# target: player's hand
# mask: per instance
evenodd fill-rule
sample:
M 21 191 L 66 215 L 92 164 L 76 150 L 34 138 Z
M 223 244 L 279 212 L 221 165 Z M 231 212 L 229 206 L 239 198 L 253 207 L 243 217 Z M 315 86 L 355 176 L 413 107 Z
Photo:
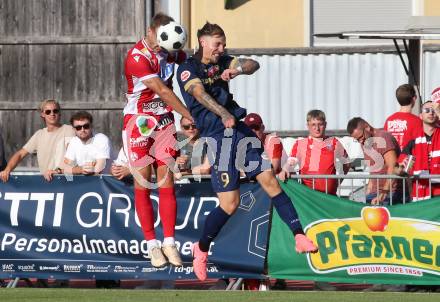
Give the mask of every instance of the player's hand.
M 228 69 L 224 70 L 222 74 L 221 75 L 222 80 L 227 81 L 233 79 L 241 73 L 240 71 L 234 68 L 235 69 Z
M 234 128 L 236 126 L 236 122 L 235 118 L 231 115 L 223 119 L 222 118 L 223 125 L 224 123 L 225 128 Z
M 10 172 L 8 170 L 4 170 L 0 172 L 0 178 L 2 181 L 3 182 L 7 182 L 9 179 Z

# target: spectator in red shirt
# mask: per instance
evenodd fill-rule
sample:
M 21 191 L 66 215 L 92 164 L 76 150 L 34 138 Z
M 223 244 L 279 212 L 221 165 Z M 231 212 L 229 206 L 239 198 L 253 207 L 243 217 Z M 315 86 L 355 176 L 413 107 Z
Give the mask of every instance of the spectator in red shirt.
M 309 137 L 301 139 L 296 141 L 291 151 L 290 157 L 288 162 L 288 166 L 292 166 L 299 165 L 299 174 L 304 175 L 332 175 L 336 174 L 336 169 L 338 162 L 343 165 L 344 174 L 349 170 L 349 164 L 345 163 L 346 153 L 341 143 L 334 137 L 327 137 L 325 134 L 326 124 L 326 117 L 324 112 L 320 110 L 310 110 L 307 115 L 307 127 L 309 131 Z M 337 179 L 302 179 L 302 183 L 312 189 L 329 194 L 336 195 L 338 184 Z M 289 170 L 287 166 L 279 175 L 280 179 L 284 180 Z
M 409 155 L 414 155 L 414 165 L 412 170 L 407 171 L 407 173 L 420 176 L 429 174 L 433 175 L 440 174 L 440 128 L 438 124 L 440 112 L 440 104 L 431 101 L 427 101 L 422 105 L 420 116 L 423 122 L 423 131 L 409 142 L 402 151 L 402 154 L 399 159 L 400 165 L 397 174 L 405 176 L 404 169 L 407 164 L 407 159 Z M 412 201 L 418 201 L 428 199 L 434 196 L 440 196 L 440 185 L 436 180 L 430 184 L 429 179 L 420 179 L 412 181 Z
M 261 116 L 256 113 L 250 113 L 245 117 L 244 122 L 255 134 L 263 144 L 264 150 L 263 156 L 267 155 L 271 161 L 272 167 L 275 174 L 278 174 L 281 170 L 282 166 L 281 163 L 283 152 L 283 148 L 281 140 L 275 133 L 265 133 L 265 126 L 262 120 Z
M 420 133 L 422 126 L 422 122 L 419 117 L 411 113 L 417 98 L 416 92 L 413 86 L 408 84 L 403 84 L 396 89 L 396 96 L 397 100 L 400 105 L 400 110 L 387 118 L 384 125 L 384 129 L 392 134 L 397 141 L 401 150 L 405 147 L 410 140 L 414 138 Z

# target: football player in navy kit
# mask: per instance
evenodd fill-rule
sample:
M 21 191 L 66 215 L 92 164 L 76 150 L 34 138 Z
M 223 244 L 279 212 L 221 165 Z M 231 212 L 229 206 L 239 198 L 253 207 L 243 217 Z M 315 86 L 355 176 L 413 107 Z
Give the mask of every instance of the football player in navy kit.
M 259 64 L 254 60 L 247 58 L 236 58 L 225 54 L 226 38 L 224 31 L 219 25 L 207 22 L 197 33 L 199 48 L 196 54 L 192 56 L 179 66 L 177 76 L 182 95 L 201 135 L 208 143 L 208 154 L 213 153 L 214 157 L 211 172 L 211 180 L 213 188 L 219 199 L 220 205 L 212 211 L 207 217 L 202 235 L 198 243 L 193 244 L 193 267 L 196 275 L 201 281 L 207 278 L 206 268 L 208 252 L 211 243 L 238 206 L 240 198 L 239 187 L 240 170 L 243 170 L 249 179 L 256 179 L 272 200 L 273 204 L 281 218 L 292 230 L 295 240 L 295 247 L 297 252 L 317 252 L 317 246 L 305 236 L 296 211 L 290 199 L 282 190 L 271 169 L 270 160 L 262 158 L 263 147 L 251 129 L 239 120 L 246 116 L 246 110 L 238 105 L 229 91 L 229 80 L 233 79 L 240 74 L 250 75 L 259 69 Z

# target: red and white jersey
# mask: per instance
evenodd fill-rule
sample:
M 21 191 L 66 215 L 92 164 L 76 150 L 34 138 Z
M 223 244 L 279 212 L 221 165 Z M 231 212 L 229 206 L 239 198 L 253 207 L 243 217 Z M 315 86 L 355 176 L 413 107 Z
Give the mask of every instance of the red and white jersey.
M 300 168 L 299 174 L 304 175 L 332 175 L 336 174 L 336 168 L 335 163 L 337 158 L 341 158 L 346 156 L 345 150 L 340 142 L 335 137 L 325 137 L 322 141 L 316 140 L 309 136 L 310 137 L 297 140 L 292 148 L 290 156 L 294 158 L 298 161 Z M 315 190 L 335 195 L 337 190 L 338 184 L 336 179 L 327 179 L 329 180 L 321 179 L 302 179 L 303 184 Z
M 141 114 L 162 115 L 174 110 L 169 106 L 156 94 L 143 83 L 142 81 L 155 77 L 159 77 L 165 82 L 168 87 L 172 88 L 172 78 L 174 74 L 175 63 L 180 63 L 185 60 L 186 55 L 183 51 L 179 51 L 173 54 L 162 52 L 156 53 L 149 47 L 143 38 L 129 50 L 125 62 L 125 74 L 127 82 L 126 105 L 124 109 L 124 115 L 131 114 Z
M 411 113 L 401 112 L 396 112 L 387 118 L 384 125 L 384 130 L 387 131 L 393 135 L 397 141 L 401 150 L 413 139 L 418 135 L 422 127 L 422 120 L 417 116 Z

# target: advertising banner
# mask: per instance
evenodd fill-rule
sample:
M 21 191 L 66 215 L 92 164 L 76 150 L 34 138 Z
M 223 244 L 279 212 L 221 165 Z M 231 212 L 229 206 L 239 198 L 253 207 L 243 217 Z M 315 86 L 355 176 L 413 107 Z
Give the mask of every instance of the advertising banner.
M 184 262 L 184 267 L 167 266 L 158 270 L 150 265 L 147 248 L 134 207 L 133 184 L 120 182 L 109 176 L 98 177 L 90 176 L 76 176 L 71 179 L 59 176 L 49 183 L 44 180 L 42 176 L 13 176 L 8 182 L 0 184 L 0 278 L 28 277 L 66 279 L 72 278 L 121 279 L 193 279 L 191 249 L 193 243 L 197 241 L 202 231 L 205 220 L 210 211 L 218 205 L 218 200 L 211 188 L 210 182 L 181 184 L 176 185 L 177 207 L 176 241 Z M 213 278 L 233 277 L 258 278 L 262 276 L 264 268 L 270 211 L 270 200 L 258 184 L 248 183 L 241 186 L 240 206 L 211 246 L 208 268 L 208 277 Z M 159 217 L 155 214 L 155 229 L 158 240 L 163 240 L 162 228 Z M 152 191 L 151 198 L 156 214 L 159 200 L 157 191 Z
M 291 180 L 286 184 L 282 184 L 283 188 L 293 200 L 306 233 L 319 247 L 319 253 L 306 255 L 295 253 L 293 237 L 274 210 L 272 220 L 268 258 L 269 273 L 271 277 L 278 278 L 340 282 L 396 284 L 440 284 L 440 197 L 424 201 L 386 207 L 363 204 L 314 191 Z

